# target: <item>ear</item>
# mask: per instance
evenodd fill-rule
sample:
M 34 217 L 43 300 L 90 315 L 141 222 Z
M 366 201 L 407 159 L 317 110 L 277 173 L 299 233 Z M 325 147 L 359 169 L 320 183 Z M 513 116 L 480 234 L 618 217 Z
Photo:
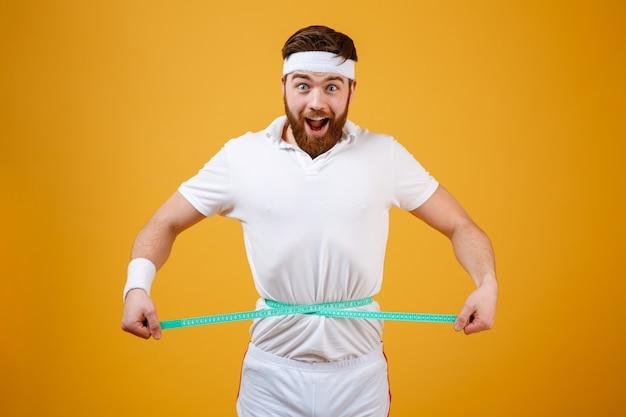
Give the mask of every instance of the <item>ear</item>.
M 351 84 L 351 96 L 354 96 L 356 90 L 357 82 L 356 80 L 353 80 Z

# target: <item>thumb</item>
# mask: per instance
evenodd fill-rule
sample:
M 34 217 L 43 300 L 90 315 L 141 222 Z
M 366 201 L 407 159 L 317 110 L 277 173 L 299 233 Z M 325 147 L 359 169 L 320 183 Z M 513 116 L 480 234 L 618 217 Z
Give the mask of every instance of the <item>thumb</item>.
M 150 332 L 153 337 L 158 340 L 161 336 L 161 332 L 160 323 L 157 317 L 156 311 L 152 310 L 147 313 L 146 316 L 147 321 Z
M 458 331 L 464 328 L 468 322 L 470 316 L 472 312 L 472 308 L 469 305 L 465 304 L 462 309 L 461 313 L 458 315 L 454 325 L 454 331 Z

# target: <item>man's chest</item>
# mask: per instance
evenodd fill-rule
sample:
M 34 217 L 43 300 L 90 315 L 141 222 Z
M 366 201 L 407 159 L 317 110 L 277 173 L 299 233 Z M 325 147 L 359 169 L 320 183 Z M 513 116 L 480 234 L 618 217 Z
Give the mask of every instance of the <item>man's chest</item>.
M 389 180 L 383 167 L 363 160 L 338 158 L 327 161 L 320 160 L 318 164 L 312 163 L 307 165 L 295 160 L 269 160 L 264 163 L 257 163 L 254 168 L 242 175 L 236 175 L 233 179 L 233 188 L 236 203 L 244 215 L 253 216 L 265 216 L 269 219 L 306 218 L 326 218 L 337 221 L 348 220 L 353 221 L 373 210 L 387 209 L 389 205 Z

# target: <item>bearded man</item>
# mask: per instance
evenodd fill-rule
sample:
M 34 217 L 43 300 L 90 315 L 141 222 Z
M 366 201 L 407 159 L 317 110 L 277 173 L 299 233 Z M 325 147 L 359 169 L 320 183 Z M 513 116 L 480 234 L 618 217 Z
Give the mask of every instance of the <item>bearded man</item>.
M 450 239 L 458 259 L 478 287 L 469 296 L 455 322 L 455 330 L 470 334 L 493 327 L 497 294 L 493 252 L 487 235 L 476 225 L 456 200 L 395 138 L 359 127 L 347 118 L 349 105 L 356 89 L 355 65 L 358 56 L 351 37 L 324 26 L 310 26 L 295 32 L 282 48 L 283 68 L 281 80 L 285 112 L 263 129 L 230 140 L 192 177 L 182 183 L 139 233 L 132 250 L 124 293 L 125 306 L 122 329 L 140 337 L 160 339 L 162 331 L 149 292 L 156 272 L 165 262 L 177 235 L 202 219 L 217 214 L 239 220 L 243 227 L 245 247 L 258 297 L 256 310 L 269 308 L 266 299 L 289 304 L 311 304 L 361 299 L 380 293 L 390 208 L 395 206 L 410 212 Z M 310 314 L 296 314 L 256 318 L 249 329 L 251 338 L 243 360 L 236 406 L 238 416 L 384 416 L 389 414 L 391 396 L 382 338 L 383 320 L 351 319 Z M 379 312 L 376 301 L 353 309 Z

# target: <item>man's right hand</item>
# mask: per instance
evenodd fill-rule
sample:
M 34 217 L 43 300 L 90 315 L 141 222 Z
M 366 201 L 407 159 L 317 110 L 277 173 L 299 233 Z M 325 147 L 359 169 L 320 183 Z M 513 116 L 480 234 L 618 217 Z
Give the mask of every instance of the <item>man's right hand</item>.
M 136 287 L 128 292 L 125 300 L 123 316 L 121 326 L 122 330 L 143 338 L 148 340 L 151 336 L 155 339 L 160 339 L 161 335 L 161 330 L 155 307 L 150 297 L 145 290 Z

